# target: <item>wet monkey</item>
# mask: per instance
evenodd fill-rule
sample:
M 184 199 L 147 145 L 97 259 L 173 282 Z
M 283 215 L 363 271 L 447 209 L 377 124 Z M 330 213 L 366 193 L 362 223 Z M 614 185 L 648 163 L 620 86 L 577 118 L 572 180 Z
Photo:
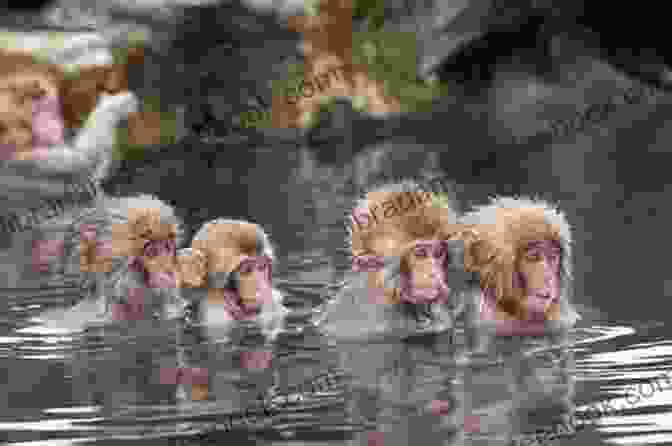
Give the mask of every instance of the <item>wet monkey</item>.
M 466 250 L 465 260 L 467 269 L 479 274 L 482 294 L 480 307 L 481 321 L 494 323 L 501 334 L 531 333 L 543 332 L 548 328 L 567 328 L 573 326 L 580 317 L 571 303 L 572 279 L 571 227 L 564 213 L 548 202 L 523 198 L 500 197 L 492 199 L 490 203 L 476 208 L 464 215 L 460 222 L 472 228 L 464 238 Z
M 170 205 L 151 195 L 140 195 L 124 198 L 106 198 L 103 207 L 90 209 L 72 224 L 72 232 L 67 241 L 64 261 L 68 270 L 81 274 L 83 288 L 88 289 L 88 299 L 99 301 L 101 315 L 115 320 L 148 319 L 155 317 L 164 317 L 172 313 L 178 317 L 183 307 L 177 288 L 177 247 L 183 242 L 183 223 Z
M 373 304 L 369 311 L 380 321 L 379 326 L 384 331 L 400 329 L 406 333 L 438 332 L 455 327 L 455 320 L 465 309 L 464 295 L 465 283 L 462 242 L 454 237 L 461 229 L 457 222 L 458 215 L 451 200 L 447 204 L 438 204 L 433 193 L 422 189 L 418 183 L 409 180 L 381 186 L 368 192 L 355 205 L 350 218 L 348 245 L 352 257 L 353 271 L 358 274 L 343 292 L 358 294 L 352 300 L 341 296 L 326 306 L 326 327 L 341 325 L 337 321 L 361 306 Z M 365 296 L 361 303 L 353 305 L 353 300 L 361 298 Z
M 204 224 L 192 239 L 191 247 L 180 251 L 178 255 L 180 290 L 186 299 L 196 302 L 196 320 L 207 328 L 223 328 L 225 332 L 241 321 L 249 321 L 258 325 L 266 336 L 273 338 L 278 334 L 288 310 L 282 304 L 282 294 L 272 286 L 272 267 L 275 260 L 273 248 L 265 231 L 257 224 L 240 220 L 217 219 Z

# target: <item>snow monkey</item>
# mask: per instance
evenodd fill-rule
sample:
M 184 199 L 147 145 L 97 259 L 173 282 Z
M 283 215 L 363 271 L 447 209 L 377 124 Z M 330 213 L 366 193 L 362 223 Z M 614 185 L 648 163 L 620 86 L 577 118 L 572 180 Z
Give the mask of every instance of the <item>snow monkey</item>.
M 227 332 L 240 321 L 249 321 L 259 325 L 264 335 L 274 339 L 278 334 L 288 310 L 282 304 L 282 294 L 272 286 L 272 266 L 275 259 L 273 248 L 265 231 L 257 224 L 240 220 L 216 219 L 204 224 L 196 234 L 189 249 L 180 250 L 178 255 L 180 290 L 187 299 L 197 301 L 197 320 L 214 335 L 216 327 Z
M 179 316 L 183 306 L 177 288 L 177 246 L 182 243 L 183 234 L 182 223 L 171 206 L 151 195 L 140 195 L 124 198 L 107 198 L 103 207 L 90 210 L 73 224 L 73 232 L 69 242 L 66 262 L 71 270 L 79 268 L 90 292 L 89 299 L 99 299 L 102 313 L 116 320 L 149 319 L 154 317 Z
M 462 217 L 461 222 L 471 228 L 463 239 L 465 243 L 465 263 L 468 270 L 479 273 L 482 293 L 480 310 L 482 322 L 495 322 L 499 334 L 534 333 L 542 332 L 549 327 L 571 327 L 580 317 L 570 302 L 572 287 L 571 229 L 564 213 L 547 202 L 525 198 L 493 198 L 489 204 L 477 207 Z
M 359 327 L 359 331 L 399 331 L 406 333 L 440 332 L 454 327 L 456 318 L 465 313 L 467 306 L 465 300 L 467 283 L 464 269 L 462 241 L 455 238 L 461 228 L 457 223 L 458 216 L 451 199 L 445 204 L 439 204 L 434 194 L 423 189 L 414 181 L 403 181 L 382 186 L 368 192 L 355 204 L 350 222 L 348 243 L 352 257 L 353 271 L 360 274 L 346 290 L 350 293 L 368 296 L 368 302 L 357 302 L 342 295 L 328 305 L 326 310 L 327 328 L 335 327 L 356 316 L 367 318 L 360 323 L 371 327 Z

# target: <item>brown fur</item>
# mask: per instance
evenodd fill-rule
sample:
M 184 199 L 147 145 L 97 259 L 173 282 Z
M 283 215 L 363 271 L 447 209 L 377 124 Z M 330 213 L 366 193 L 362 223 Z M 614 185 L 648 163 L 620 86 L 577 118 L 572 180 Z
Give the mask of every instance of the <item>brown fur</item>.
M 517 271 L 521 257 L 528 243 L 539 240 L 555 241 L 562 244 L 560 228 L 553 225 L 547 220 L 543 209 L 531 206 L 526 208 L 497 208 L 497 224 L 476 225 L 459 233 L 465 244 L 465 268 L 480 275 L 482 289 L 490 288 L 495 290 L 497 307 L 504 318 L 526 319 L 526 315 L 522 303 L 526 295 L 525 290 L 514 286 L 512 278 Z M 559 318 L 560 310 L 559 304 L 553 304 L 547 312 L 547 320 Z
M 219 219 L 205 224 L 195 236 L 190 250 L 182 250 L 179 254 L 177 259 L 180 273 L 180 284 L 185 287 L 192 288 L 201 288 L 207 286 L 207 273 L 225 272 L 229 273 L 234 272 L 245 258 L 259 255 L 260 248 L 272 258 L 272 253 L 268 244 L 268 240 L 262 241 L 260 237 L 263 232 L 259 226 L 253 223 L 237 220 L 227 220 Z M 253 275 L 241 274 L 239 282 L 241 298 L 245 300 L 256 294 L 256 283 Z M 208 288 L 207 298 L 212 303 L 222 302 L 223 298 L 222 290 L 214 288 Z
M 112 239 L 109 243 L 110 251 L 104 254 L 99 251 L 100 247 L 96 245 L 96 240 L 80 239 L 79 253 L 80 257 L 80 271 L 85 272 L 111 272 L 113 267 L 112 258 L 120 257 L 142 256 L 144 245 L 147 240 L 176 239 L 178 230 L 175 224 L 162 221 L 158 210 L 151 208 L 133 208 L 128 210 L 128 221 L 123 223 L 116 223 L 111 226 Z M 172 267 L 168 264 L 169 269 L 176 269 L 176 265 Z M 162 265 L 164 270 L 167 265 Z
M 8 87 L 0 90 L 0 144 L 11 146 L 19 153 L 29 151 L 32 146 L 33 135 L 32 132 L 32 109 L 26 106 L 26 101 L 21 93 L 14 88 Z
M 423 270 L 416 267 L 413 252 L 417 240 L 452 239 L 461 227 L 454 222 L 454 211 L 440 206 L 434 203 L 432 193 L 420 190 L 416 183 L 405 183 L 404 190 L 392 190 L 385 186 L 367 193 L 356 207 L 362 207 L 366 204 L 367 213 L 378 215 L 378 222 L 373 221 L 370 226 L 360 229 L 356 223 L 352 221 L 350 242 L 352 256 L 370 255 L 400 257 L 400 267 L 402 272 L 411 273 L 412 269 L 422 276 Z M 392 304 L 399 303 L 399 294 L 397 288 L 384 287 L 384 271 L 368 272 L 369 289 L 384 289 L 385 303 Z M 400 202 L 404 204 L 403 208 L 398 209 L 396 215 L 384 216 L 385 203 L 399 204 Z M 412 195 L 415 204 L 406 211 Z
M 259 225 L 241 220 L 216 219 L 212 221 L 205 223 L 195 235 L 190 248 L 178 252 L 177 260 L 179 265 L 180 287 L 200 289 L 206 292 L 204 296 L 209 304 L 216 305 L 225 304 L 225 283 L 209 282 L 210 273 L 231 273 L 237 270 L 241 263 L 247 258 L 262 255 L 274 259 L 273 250 L 267 235 Z M 260 283 L 257 274 L 239 271 L 237 285 L 237 292 L 243 303 L 251 303 L 257 300 Z M 272 302 L 255 302 L 261 303 L 267 308 L 281 309 L 282 305 L 277 300 L 273 290 Z
M 32 95 L 40 91 L 59 97 L 61 104 L 65 128 L 77 129 L 82 127 L 86 118 L 95 109 L 100 93 L 116 94 L 128 90 L 128 70 L 130 65 L 142 63 L 144 56 L 143 49 L 130 48 L 126 63 L 103 66 L 86 66 L 80 68 L 76 77 L 68 77 L 60 66 L 36 60 L 32 55 L 20 51 L 0 50 L 0 90 L 13 91 L 15 95 L 12 101 L 17 104 L 24 103 L 26 94 Z M 129 121 L 133 122 L 129 137 L 131 143 L 154 143 L 158 141 L 156 133 L 161 131 L 155 115 L 148 112 L 139 112 L 129 115 Z M 32 118 L 26 110 L 0 101 L 0 141 L 4 135 L 16 131 L 25 131 L 26 125 L 32 130 Z M 18 148 L 19 152 L 30 150 L 31 139 Z
M 259 244 L 258 235 L 258 226 L 252 223 L 242 222 L 229 222 L 225 223 L 211 224 L 207 229 L 207 236 L 201 239 L 197 239 L 192 242 L 192 248 L 201 251 L 207 258 L 210 271 L 218 271 L 231 272 L 236 269 L 242 259 L 246 256 L 253 256 L 257 255 L 257 248 Z
M 113 269 L 113 265 L 112 258 L 100 252 L 95 240 L 88 240 L 82 239 L 80 249 L 80 270 L 84 273 L 110 273 Z
M 182 250 L 178 256 L 179 273 L 178 278 L 179 282 L 178 287 L 193 288 L 200 288 L 206 286 L 207 264 L 207 255 L 198 249 L 191 249 L 190 251 Z
M 116 224 L 112 227 L 113 239 L 113 251 L 114 255 L 130 256 L 142 256 L 144 245 L 147 240 L 151 240 L 174 239 L 177 234 L 177 229 L 175 224 L 162 221 L 161 215 L 159 209 L 149 208 L 134 208 L 129 209 L 128 222 Z
M 378 215 L 378 224 L 374 221 L 370 228 L 359 229 L 356 224 L 352 224 L 352 235 L 351 239 L 353 255 L 374 254 L 385 256 L 401 256 L 409 243 L 421 239 L 434 239 L 441 231 L 446 232 L 451 225 L 443 208 L 433 205 L 431 201 L 431 193 L 418 191 L 412 192 L 384 191 L 374 191 L 367 194 L 365 198 L 367 203 L 367 213 L 372 211 Z M 409 194 L 413 194 L 416 205 L 407 211 L 386 218 L 382 211 L 384 203 L 398 203 L 401 199 L 405 204 L 409 199 Z

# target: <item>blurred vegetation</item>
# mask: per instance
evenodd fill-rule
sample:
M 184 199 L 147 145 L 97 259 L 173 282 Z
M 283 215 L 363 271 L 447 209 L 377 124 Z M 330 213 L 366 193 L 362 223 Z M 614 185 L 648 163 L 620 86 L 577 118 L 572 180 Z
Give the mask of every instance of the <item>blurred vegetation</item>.
M 446 208 L 450 206 L 451 201 L 448 195 L 444 193 L 433 193 L 432 196 L 432 203 L 433 205 Z
M 368 21 L 368 31 L 375 31 L 381 29 L 384 23 L 385 15 L 385 4 L 384 0 L 353 0 L 354 7 L 353 18 L 356 19 Z
M 166 145 L 174 143 L 177 138 L 177 117 L 175 112 L 164 110 L 158 97 L 144 98 L 141 106 L 143 111 L 154 113 L 158 113 L 160 118 L 160 132 L 161 138 L 160 145 Z M 143 158 L 145 147 L 142 145 L 134 144 L 129 141 L 129 130 L 126 126 L 122 126 L 117 129 L 117 139 L 114 154 L 116 159 L 139 160 Z M 123 47 L 115 47 L 111 48 L 114 64 L 124 64 L 127 62 L 129 53 L 133 50 L 142 49 L 148 37 L 143 33 L 139 32 L 137 33 L 129 33 L 127 37 L 128 44 Z
M 404 112 L 429 111 L 435 99 L 448 93 L 447 85 L 436 82 L 428 82 L 417 77 L 417 38 L 414 32 L 402 32 L 379 30 L 353 33 L 353 63 L 366 66 L 370 77 L 385 84 L 385 94 L 399 98 Z
M 383 83 L 385 94 L 396 98 L 402 103 L 402 112 L 419 112 L 431 110 L 436 99 L 449 93 L 448 85 L 437 82 L 429 82 L 417 77 L 417 35 L 413 32 L 387 31 L 382 29 L 385 18 L 385 0 L 354 0 L 353 19 L 368 21 L 367 31 L 353 32 L 353 63 L 367 68 L 370 78 Z M 288 65 L 286 78 L 272 82 L 273 97 L 285 97 L 300 94 L 300 84 L 304 79 L 304 68 L 302 63 L 294 63 Z M 316 126 L 324 115 L 332 109 L 335 99 L 331 97 L 324 97 L 320 111 L 315 113 L 306 113 L 302 119 L 309 128 Z M 240 121 L 248 123 L 247 127 L 257 127 L 269 125 L 268 113 L 258 113 L 251 111 L 240 114 Z M 319 0 L 305 0 L 306 15 L 319 15 Z M 366 112 L 368 105 L 364 97 L 353 97 L 351 101 L 355 110 Z
M 174 144 L 177 140 L 177 114 L 173 111 L 168 111 L 163 109 L 159 97 L 148 97 L 143 100 L 142 107 L 142 112 L 158 113 L 160 121 L 160 145 L 167 145 Z M 117 129 L 117 140 L 114 155 L 117 159 L 136 160 L 140 160 L 144 157 L 145 146 L 136 144 L 132 144 L 129 140 L 129 130 L 127 126 L 122 126 Z

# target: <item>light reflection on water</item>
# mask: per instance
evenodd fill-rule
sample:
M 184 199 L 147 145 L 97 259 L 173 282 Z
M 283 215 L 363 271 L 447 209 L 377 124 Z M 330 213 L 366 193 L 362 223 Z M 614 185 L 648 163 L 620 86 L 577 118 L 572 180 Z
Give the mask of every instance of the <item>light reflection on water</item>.
M 140 443 L 173 441 L 201 445 L 209 441 L 266 444 L 328 442 L 332 444 L 401 446 L 421 441 L 426 445 L 508 444 L 511 438 L 551 427 L 572 412 L 578 421 L 585 421 L 589 402 L 611 398 L 614 411 L 605 413 L 562 441 L 568 444 L 662 444 L 670 441 L 671 418 L 668 413 L 672 391 L 659 391 L 630 405 L 625 394 L 636 392 L 639 384 L 667 372 L 672 345 L 663 326 L 632 327 L 599 321 L 573 331 L 564 347 L 542 341 L 501 341 L 492 347 L 490 360 L 473 367 L 459 363 L 460 343 L 449 345 L 443 335 L 407 340 L 337 341 L 323 337 L 305 321 L 308 313 L 298 302 L 319 303 L 334 275 L 322 262 L 308 262 L 297 256 L 278 280 L 297 310 L 297 315 L 273 346 L 243 331 L 229 344 L 207 339 L 197 330 L 183 335 L 173 323 L 128 329 L 96 328 L 80 332 L 56 326 L 45 326 L 39 308 L 56 307 L 53 295 L 40 302 L 32 295 L 30 311 L 20 305 L 2 317 L 7 321 L 0 331 L 0 366 L 7 379 L 1 380 L 3 399 L 0 414 L 0 436 L 12 444 L 76 444 L 128 440 Z M 160 369 L 179 366 L 178 357 L 186 366 L 206 368 L 210 377 L 205 401 L 190 401 L 191 390 L 185 384 L 169 385 L 159 383 Z M 63 297 L 64 308 L 74 296 Z

